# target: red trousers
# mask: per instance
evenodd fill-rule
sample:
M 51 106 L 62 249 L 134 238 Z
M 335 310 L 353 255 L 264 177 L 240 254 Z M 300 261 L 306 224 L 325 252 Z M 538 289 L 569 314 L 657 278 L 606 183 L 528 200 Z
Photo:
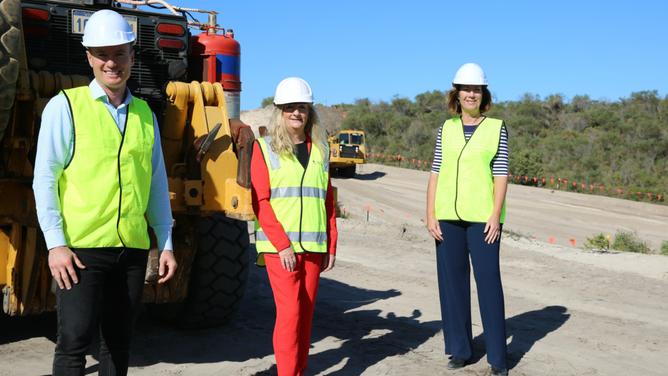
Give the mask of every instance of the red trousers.
M 310 344 L 312 321 L 323 255 L 311 253 L 296 254 L 296 270 L 290 273 L 281 266 L 279 254 L 264 254 L 266 267 L 276 306 L 276 318 L 273 335 L 273 344 L 278 372 L 278 376 L 303 376 L 305 372 Z

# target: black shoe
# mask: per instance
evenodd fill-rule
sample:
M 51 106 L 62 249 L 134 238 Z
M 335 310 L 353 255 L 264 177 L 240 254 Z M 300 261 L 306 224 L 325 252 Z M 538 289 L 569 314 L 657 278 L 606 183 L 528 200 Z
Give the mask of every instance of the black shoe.
M 455 357 L 452 357 L 449 361 L 447 365 L 447 369 L 454 370 L 454 369 L 458 369 L 463 367 L 467 364 L 467 360 Z
M 496 367 L 491 367 L 491 376 L 508 376 L 508 370 L 504 368 L 505 369 L 494 368 Z

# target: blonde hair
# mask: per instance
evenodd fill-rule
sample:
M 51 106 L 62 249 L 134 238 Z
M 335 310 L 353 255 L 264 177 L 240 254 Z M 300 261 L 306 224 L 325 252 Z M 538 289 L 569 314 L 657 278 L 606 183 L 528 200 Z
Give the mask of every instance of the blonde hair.
M 275 105 L 270 119 L 268 135 L 271 137 L 270 145 L 273 151 L 280 155 L 287 154 L 295 154 L 295 147 L 289 135 L 283 115 L 282 109 Z M 304 130 L 306 135 L 310 137 L 312 144 L 319 148 L 324 157 L 327 158 L 327 139 L 323 129 L 320 125 L 319 118 L 313 105 L 309 104 L 309 111 L 308 120 Z

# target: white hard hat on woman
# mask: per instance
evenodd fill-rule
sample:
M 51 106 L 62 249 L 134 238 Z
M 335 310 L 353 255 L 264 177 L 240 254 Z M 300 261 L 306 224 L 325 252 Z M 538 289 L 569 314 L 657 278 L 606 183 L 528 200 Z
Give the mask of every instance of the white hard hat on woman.
M 310 86 L 304 79 L 297 77 L 288 77 L 284 79 L 277 85 L 274 98 L 274 105 L 281 105 L 289 103 L 313 103 L 313 94 Z
M 486 86 L 488 85 L 486 77 L 484 72 L 481 67 L 477 64 L 473 63 L 466 63 L 461 66 L 457 71 L 452 81 L 453 85 L 479 85 Z
M 134 43 L 136 38 L 135 34 L 128 22 L 118 13 L 112 10 L 106 9 L 95 12 L 86 23 L 82 43 L 86 48 L 94 47 L 115 46 L 130 43 Z

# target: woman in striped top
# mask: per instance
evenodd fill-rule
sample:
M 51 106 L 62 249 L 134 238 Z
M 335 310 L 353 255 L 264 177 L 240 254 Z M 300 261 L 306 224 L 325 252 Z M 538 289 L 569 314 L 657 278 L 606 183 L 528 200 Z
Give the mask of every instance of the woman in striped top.
M 479 304 L 487 352 L 487 360 L 491 367 L 491 376 L 508 376 L 504 303 L 499 266 L 500 235 L 505 215 L 505 201 L 508 171 L 508 136 L 503 120 L 490 118 L 483 114 L 491 107 L 491 96 L 484 73 L 478 65 L 469 63 L 462 65 L 455 75 L 452 88 L 447 95 L 448 108 L 454 117 L 447 120 L 438 133 L 427 193 L 427 228 L 436 241 L 437 267 L 445 348 L 445 353 L 451 355 L 447 367 L 452 370 L 468 365 L 473 354 L 470 297 L 470 268 L 472 264 L 477 287 Z

